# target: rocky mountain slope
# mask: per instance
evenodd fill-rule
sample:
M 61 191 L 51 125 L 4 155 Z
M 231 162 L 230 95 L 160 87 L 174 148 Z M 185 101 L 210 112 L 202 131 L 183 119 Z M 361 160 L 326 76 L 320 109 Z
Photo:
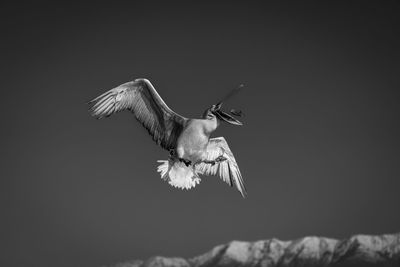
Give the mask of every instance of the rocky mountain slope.
M 202 255 L 189 259 L 179 258 L 153 257 L 145 261 L 138 260 L 117 264 L 112 267 L 223 267 L 292 267 L 337 266 L 337 267 L 358 266 L 375 266 L 400 267 L 400 233 L 396 234 L 377 236 L 359 235 L 343 240 L 338 240 L 321 237 L 307 237 L 292 241 L 283 241 L 276 239 L 264 240 L 252 242 L 233 241 L 227 244 L 217 246 L 210 251 Z

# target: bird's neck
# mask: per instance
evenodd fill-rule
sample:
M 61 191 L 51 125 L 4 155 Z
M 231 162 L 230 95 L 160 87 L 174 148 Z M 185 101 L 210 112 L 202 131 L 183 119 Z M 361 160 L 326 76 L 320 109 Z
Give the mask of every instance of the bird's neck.
M 219 121 L 215 118 L 211 120 L 205 120 L 203 126 L 204 133 L 209 136 L 210 136 L 212 132 L 213 132 L 217 129 L 219 125 Z

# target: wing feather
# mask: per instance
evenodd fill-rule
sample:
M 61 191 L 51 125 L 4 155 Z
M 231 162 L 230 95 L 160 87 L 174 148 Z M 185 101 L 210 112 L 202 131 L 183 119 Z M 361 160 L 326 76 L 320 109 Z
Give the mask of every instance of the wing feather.
M 135 81 L 127 82 L 100 95 L 89 102 L 91 115 L 99 119 L 109 116 L 120 111 L 129 110 L 134 114 L 136 118 L 147 130 L 157 144 L 168 150 L 175 148 L 177 139 L 182 131 L 188 120 L 188 119 L 176 113 L 169 108 L 162 99 L 152 85 L 147 79 L 136 79 Z
M 237 163 L 234 156 L 229 147 L 226 141 L 222 136 L 217 138 L 212 138 L 209 140 L 209 144 L 207 148 L 207 152 L 206 161 L 212 161 L 221 156 L 225 157 L 227 160 L 217 163 L 214 165 L 207 163 L 202 162 L 196 165 L 197 170 L 202 173 L 206 175 L 215 175 L 218 173 L 219 177 L 225 182 L 231 186 L 235 185 L 235 186 L 244 198 L 247 193 L 242 176 Z

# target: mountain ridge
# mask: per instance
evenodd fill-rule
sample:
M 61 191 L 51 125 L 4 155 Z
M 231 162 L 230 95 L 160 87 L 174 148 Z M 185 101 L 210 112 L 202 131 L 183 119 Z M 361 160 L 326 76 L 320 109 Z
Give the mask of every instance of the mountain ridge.
M 275 238 L 250 242 L 235 240 L 225 244 L 216 246 L 206 253 L 188 259 L 177 257 L 166 257 L 158 256 L 152 257 L 144 261 L 140 260 L 136 260 L 115 264 L 110 267 L 226 267 L 230 266 L 239 267 L 292 267 L 335 266 L 339 267 L 362 266 L 380 266 L 391 267 L 400 266 L 400 232 L 395 234 L 375 235 L 354 235 L 349 238 L 341 240 L 326 237 L 310 236 L 305 237 L 291 241 L 283 241 Z

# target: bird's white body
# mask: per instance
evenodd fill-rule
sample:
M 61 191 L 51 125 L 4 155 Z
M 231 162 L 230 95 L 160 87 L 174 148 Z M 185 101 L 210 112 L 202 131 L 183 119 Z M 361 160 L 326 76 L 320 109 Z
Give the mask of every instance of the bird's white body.
M 205 154 L 207 146 L 208 145 L 211 133 L 215 131 L 219 124 L 216 118 L 210 119 L 193 119 L 189 120 L 188 125 L 184 129 L 178 139 L 177 144 L 176 151 L 176 155 L 180 158 L 186 159 L 194 163 L 200 162 L 206 158 L 206 154 Z
M 190 119 L 177 140 L 177 145 L 172 157 L 170 157 L 168 161 L 159 161 L 161 164 L 158 169 L 164 179 L 169 181 L 170 184 L 175 187 L 189 189 L 193 187 L 201 181 L 199 177 L 200 172 L 196 168 L 195 166 L 207 159 L 207 147 L 209 143 L 211 133 L 215 131 L 219 124 L 218 120 L 215 117 L 211 119 Z M 191 163 L 192 166 L 188 166 L 178 159 L 183 159 Z
M 239 121 L 220 110 L 221 104 L 214 105 L 206 111 L 201 119 L 188 119 L 174 112 L 168 107 L 148 80 L 144 79 L 136 79 L 135 81 L 126 83 L 108 91 L 94 99 L 90 102 L 92 115 L 98 118 L 106 117 L 123 110 L 131 110 L 137 119 L 146 128 L 157 144 L 170 151 L 170 156 L 168 160 L 160 160 L 161 165 L 156 169 L 161 173 L 161 177 L 175 187 L 190 189 L 200 182 L 199 174 L 210 175 L 218 174 L 226 182 L 231 186 L 235 185 L 244 198 L 246 193 L 240 171 L 233 155 L 224 137 L 209 138 L 219 125 L 219 120 L 223 120 L 232 124 L 241 125 Z

